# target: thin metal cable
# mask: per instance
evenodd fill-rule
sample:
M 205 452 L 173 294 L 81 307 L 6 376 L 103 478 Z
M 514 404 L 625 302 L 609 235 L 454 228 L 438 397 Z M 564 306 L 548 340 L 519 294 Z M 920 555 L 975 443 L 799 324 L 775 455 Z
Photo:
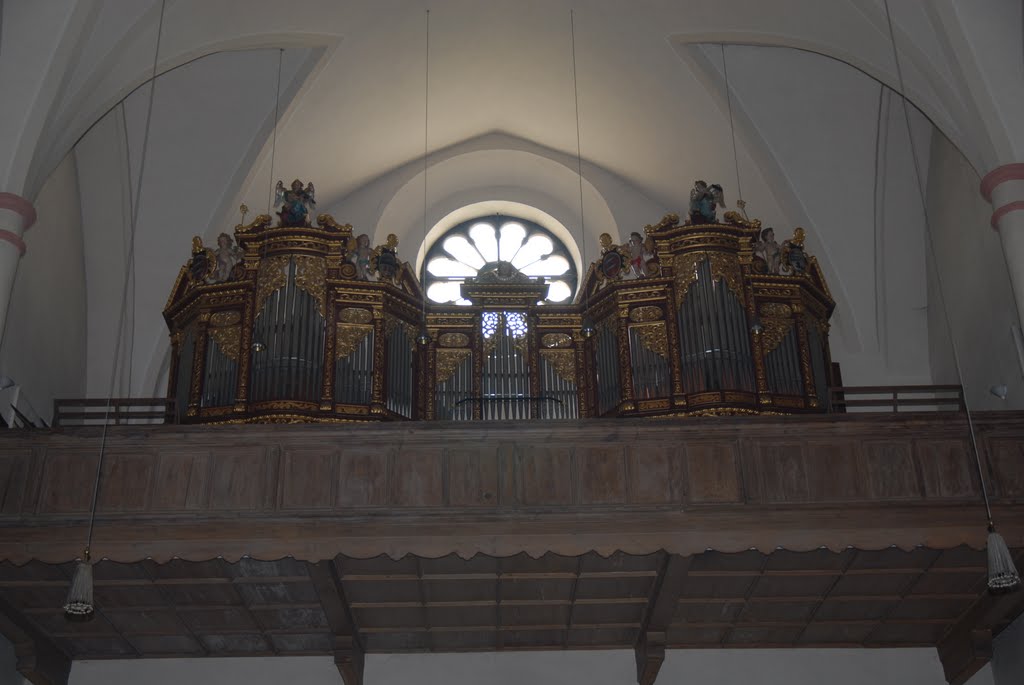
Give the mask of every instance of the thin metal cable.
M 271 217 L 271 212 L 273 208 L 275 196 L 274 169 L 275 165 L 277 140 L 279 121 L 279 111 L 281 92 L 280 94 L 283 56 L 283 48 L 279 48 L 279 52 L 277 76 L 275 95 L 274 123 L 272 134 L 272 144 L 270 164 L 270 188 L 269 193 L 267 215 Z
M 422 239 L 421 248 L 423 252 L 420 272 L 421 304 L 424 328 L 426 325 L 426 280 L 427 248 L 426 244 L 427 234 L 427 224 L 428 190 L 427 181 L 428 159 L 429 104 L 429 67 L 430 45 L 430 11 L 428 8 L 425 13 L 425 39 L 424 84 L 423 177 L 423 198 Z
M 875 283 L 876 292 L 875 305 L 875 314 L 876 334 L 880 336 L 882 330 L 881 315 L 878 293 L 882 291 L 884 279 L 880 274 L 879 229 L 879 166 L 881 157 L 883 105 L 885 89 L 884 84 L 880 84 L 876 122 L 876 132 L 874 158 L 874 179 L 872 199 L 873 203 L 873 244 Z M 885 112 L 888 120 L 888 108 Z
M 935 266 L 935 280 L 941 302 L 943 315 L 949 334 L 954 363 L 962 390 L 963 402 L 968 424 L 971 446 L 974 456 L 989 527 L 993 526 L 991 507 L 976 437 L 974 425 L 967 392 L 964 388 L 964 379 L 961 360 L 946 302 L 941 274 L 936 255 L 929 217 L 925 192 L 919 168 L 917 152 L 910 121 L 903 74 L 899 58 L 888 0 L 883 0 L 889 34 L 897 75 L 904 118 L 909 140 L 916 183 L 924 217 L 926 241 L 932 262 Z
M 586 286 L 585 280 L 587 275 L 586 234 L 584 205 L 581 147 L 580 124 L 578 97 L 575 39 L 574 20 L 574 10 L 570 9 L 570 16 L 573 85 L 575 114 L 577 149 L 577 165 L 579 188 L 580 220 L 582 243 L 582 260 L 583 272 L 580 281 L 584 290 L 584 310 L 589 309 L 589 290 Z
M 727 101 L 731 138 L 738 197 L 737 206 L 741 211 L 746 219 L 748 218 L 745 209 L 745 203 L 743 199 L 738 160 L 738 152 L 735 131 L 733 110 L 731 96 L 731 89 L 729 80 L 725 48 L 724 43 L 720 43 L 723 65 L 723 71 Z
M 98 495 L 109 423 L 109 416 L 121 349 L 131 266 L 134 262 L 135 240 L 140 204 L 141 192 L 147 156 L 156 82 L 156 73 L 166 6 L 166 0 L 161 0 L 161 7 L 157 29 L 157 35 L 151 73 L 151 84 L 144 130 L 143 145 L 140 160 L 139 182 L 136 187 L 131 214 L 131 223 L 129 235 L 128 263 L 122 288 L 121 305 L 108 396 L 108 401 L 105 411 L 98 459 L 92 494 L 85 557 L 89 558 L 94 530 Z

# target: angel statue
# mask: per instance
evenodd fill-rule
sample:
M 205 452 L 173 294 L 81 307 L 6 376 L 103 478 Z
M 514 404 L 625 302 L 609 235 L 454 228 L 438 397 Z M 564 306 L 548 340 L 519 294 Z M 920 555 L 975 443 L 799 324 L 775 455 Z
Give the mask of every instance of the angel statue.
M 690 192 L 689 213 L 690 224 L 702 224 L 717 223 L 716 211 L 718 206 L 726 207 L 723 189 L 719 184 L 708 185 L 704 180 L 697 180 Z
M 315 190 L 311 182 L 304 187 L 300 179 L 295 179 L 291 184 L 290 189 L 286 189 L 282 181 L 277 181 L 275 197 L 275 207 L 282 207 L 278 213 L 281 227 L 300 227 L 308 225 L 307 217 L 316 204 L 314 196 Z

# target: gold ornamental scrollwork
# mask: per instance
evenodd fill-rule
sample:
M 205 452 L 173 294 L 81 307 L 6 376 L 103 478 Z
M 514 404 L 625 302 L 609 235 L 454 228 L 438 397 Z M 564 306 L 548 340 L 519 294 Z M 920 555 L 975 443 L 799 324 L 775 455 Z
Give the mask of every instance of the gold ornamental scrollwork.
M 469 336 L 463 333 L 455 332 L 449 332 L 443 334 L 438 337 L 438 344 L 440 347 L 451 348 L 458 348 L 467 347 L 469 344 Z
M 575 354 L 573 350 L 567 349 L 543 349 L 539 351 L 540 355 L 560 378 L 572 384 L 576 384 L 576 371 Z
M 662 308 L 656 305 L 649 305 L 635 308 L 630 312 L 629 317 L 632 322 L 644 322 L 657 321 L 662 319 L 664 315 Z
M 666 359 L 669 359 L 667 331 L 664 322 L 658 322 L 630 326 L 630 330 L 634 333 L 641 344 L 648 350 L 657 354 Z
M 326 285 L 327 271 L 326 258 L 303 255 L 294 256 L 296 266 L 295 275 L 295 285 L 308 294 L 317 302 L 318 310 L 322 317 L 326 317 Z
M 694 252 L 678 255 L 674 263 L 676 278 L 676 283 L 680 304 L 685 301 L 691 285 L 697 281 L 699 264 L 704 261 L 708 262 L 713 280 L 723 279 L 730 290 L 738 299 L 743 300 L 743 292 L 741 274 L 738 260 L 734 254 L 712 251 L 705 252 Z
M 417 344 L 416 339 L 418 336 L 418 332 L 415 326 L 395 317 L 385 317 L 385 334 L 389 338 L 399 326 L 405 331 L 408 345 L 411 351 L 415 353 Z
M 366 337 L 372 333 L 373 329 L 372 325 L 341 323 L 340 321 L 337 325 L 335 356 L 336 360 L 346 358 L 354 352 Z
M 240 339 L 241 331 L 239 326 L 232 326 L 230 327 L 212 327 L 208 329 L 210 339 L 214 341 L 221 352 L 230 359 L 235 362 L 239 361 L 240 343 Z
M 436 366 L 436 383 L 439 384 L 446 382 L 452 378 L 456 371 L 465 361 L 471 357 L 472 351 L 468 349 L 437 349 Z
M 373 318 L 373 314 L 369 310 L 357 307 L 348 307 L 340 311 L 338 317 L 339 321 L 343 323 L 358 324 L 368 324 L 372 322 Z
M 764 317 L 761 321 L 763 330 L 761 335 L 764 354 L 767 354 L 775 350 L 786 336 L 794 323 L 793 318 L 786 318 Z
M 273 256 L 262 259 L 260 263 L 256 302 L 257 311 L 262 311 L 265 303 L 272 293 L 286 285 L 289 256 Z
M 760 311 L 762 315 L 768 317 L 787 318 L 791 316 L 793 312 L 793 309 L 790 304 L 774 302 L 768 302 L 761 304 Z
M 563 333 L 549 333 L 542 336 L 541 345 L 545 348 L 561 348 L 570 347 L 572 344 L 572 338 L 569 334 Z

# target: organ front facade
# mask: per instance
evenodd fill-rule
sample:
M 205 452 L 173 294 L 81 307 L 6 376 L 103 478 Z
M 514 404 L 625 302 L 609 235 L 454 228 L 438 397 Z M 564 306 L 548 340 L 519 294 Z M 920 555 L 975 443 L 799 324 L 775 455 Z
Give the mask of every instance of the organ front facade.
M 182 268 L 164 313 L 173 340 L 169 391 L 177 422 L 300 422 L 534 419 L 825 412 L 833 379 L 828 343 L 828 320 L 835 306 L 816 260 L 805 253 L 803 229 L 779 244 L 772 229 L 728 211 L 720 222 L 711 214 L 692 213 L 685 221 L 673 214 L 630 235 L 621 245 L 603 233 L 599 258 L 585 267 L 574 301 L 547 300 L 551 279 L 526 274 L 509 259 L 489 261 L 455 285 L 457 302 L 436 303 L 425 296 L 415 270 L 398 256 L 398 240 L 392 235 L 380 246 L 323 213 L 313 222 L 283 213 L 276 224 L 265 214 L 220 236 L 215 250 L 194 239 L 191 261 Z

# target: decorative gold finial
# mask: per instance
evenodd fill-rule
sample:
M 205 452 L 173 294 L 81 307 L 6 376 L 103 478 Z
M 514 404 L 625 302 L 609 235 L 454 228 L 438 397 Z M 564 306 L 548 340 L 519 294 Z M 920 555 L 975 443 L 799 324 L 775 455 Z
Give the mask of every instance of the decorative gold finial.
M 245 217 L 249 210 L 248 206 L 244 203 L 240 205 L 239 210 L 241 214 L 241 219 L 240 223 L 244 225 L 245 221 Z

